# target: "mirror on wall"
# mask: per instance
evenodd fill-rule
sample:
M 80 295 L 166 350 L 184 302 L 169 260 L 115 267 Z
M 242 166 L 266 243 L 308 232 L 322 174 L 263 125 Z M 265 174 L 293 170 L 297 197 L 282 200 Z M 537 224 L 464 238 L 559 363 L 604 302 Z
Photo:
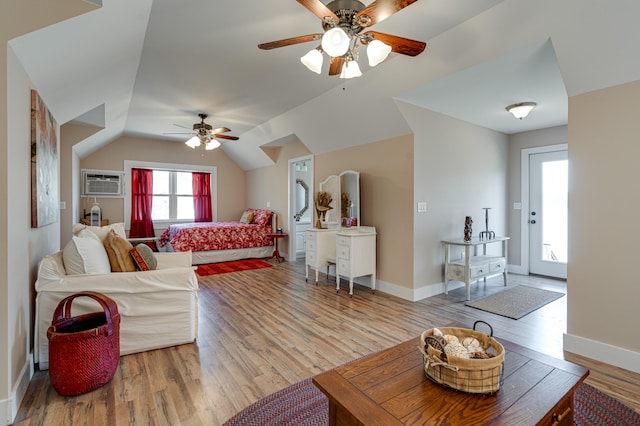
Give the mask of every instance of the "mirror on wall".
M 334 175 L 330 176 L 320 184 L 320 191 L 329 193 L 332 200 L 331 209 L 326 212 L 324 219 L 321 223 L 322 227 L 333 228 L 356 226 L 360 226 L 360 192 L 359 183 L 360 173 L 356 171 L 348 170 L 341 173 L 338 176 Z
M 295 184 L 296 191 L 296 195 L 295 218 L 298 222 L 300 219 L 309 208 L 309 187 L 303 179 L 296 179 L 296 186 Z

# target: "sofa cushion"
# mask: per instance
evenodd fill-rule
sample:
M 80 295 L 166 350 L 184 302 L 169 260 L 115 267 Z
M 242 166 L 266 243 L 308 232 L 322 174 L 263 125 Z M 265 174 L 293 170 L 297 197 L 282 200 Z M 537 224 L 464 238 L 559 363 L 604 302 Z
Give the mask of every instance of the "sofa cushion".
M 105 242 L 104 241 L 110 231 L 114 230 L 119 237 L 127 239 L 126 238 L 125 226 L 124 222 L 121 222 L 101 227 L 93 226 L 89 226 L 82 224 L 75 224 L 72 229 L 72 234 L 78 236 L 80 231 L 86 230 L 90 231 L 97 235 L 101 241 Z
M 130 256 L 133 260 L 137 266 L 139 270 L 144 271 L 155 270 L 157 267 L 157 260 L 153 251 L 150 247 L 143 243 L 137 245 L 130 251 Z
M 125 239 L 116 234 L 115 230 L 111 229 L 104 240 L 104 244 L 110 263 L 112 272 L 132 272 L 136 271 L 136 266 L 130 254 L 131 249 L 133 248 L 132 244 Z
M 94 234 L 89 231 L 81 231 L 78 236 L 74 236 L 65 247 L 63 251 L 63 261 L 67 275 L 94 274 L 111 273 L 111 268 L 105 248 L 99 238 Z

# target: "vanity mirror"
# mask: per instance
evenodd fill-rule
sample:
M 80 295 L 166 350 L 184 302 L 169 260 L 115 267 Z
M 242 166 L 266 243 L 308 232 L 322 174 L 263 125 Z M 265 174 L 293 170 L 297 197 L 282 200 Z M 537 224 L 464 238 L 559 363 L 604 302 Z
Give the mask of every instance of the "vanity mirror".
M 338 228 L 352 226 L 358 226 L 360 223 L 360 204 L 359 181 L 360 173 L 356 171 L 348 170 L 336 175 L 330 176 L 320 183 L 319 190 L 330 194 L 332 199 L 331 209 L 326 212 L 325 219 L 322 223 L 322 227 L 329 228 Z

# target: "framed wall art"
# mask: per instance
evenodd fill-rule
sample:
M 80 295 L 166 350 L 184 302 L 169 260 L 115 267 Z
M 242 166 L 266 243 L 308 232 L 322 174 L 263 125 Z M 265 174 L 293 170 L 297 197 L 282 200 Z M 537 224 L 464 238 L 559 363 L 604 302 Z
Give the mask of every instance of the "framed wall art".
M 58 149 L 57 142 L 57 123 L 36 90 L 31 90 L 31 216 L 31 228 L 37 228 L 58 222 L 59 213 Z

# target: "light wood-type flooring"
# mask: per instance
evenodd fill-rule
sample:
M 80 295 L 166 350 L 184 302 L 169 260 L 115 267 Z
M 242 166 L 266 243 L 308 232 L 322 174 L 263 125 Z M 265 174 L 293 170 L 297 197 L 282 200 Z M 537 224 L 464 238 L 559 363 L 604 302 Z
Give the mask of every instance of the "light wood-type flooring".
M 60 397 L 51 386 L 47 372 L 36 371 L 16 418 L 17 425 L 218 425 L 257 400 L 289 385 L 359 357 L 391 346 L 417 336 L 426 329 L 455 322 L 470 328 L 476 320 L 485 320 L 493 326 L 495 335 L 562 359 L 562 336 L 566 329 L 566 297 L 561 298 L 518 320 L 513 320 L 464 306 L 464 287 L 417 302 L 411 302 L 356 285 L 353 298 L 347 296 L 347 283 L 343 281 L 341 291 L 336 293 L 334 280 L 322 274 L 318 285 L 305 282 L 303 261 L 275 263 L 272 268 L 200 277 L 199 308 L 199 335 L 196 343 L 124 356 L 112 381 L 96 391 L 75 397 Z M 574 361 L 588 366 L 592 370 L 588 382 L 640 411 L 640 375 L 575 356 Z M 566 282 L 538 277 L 527 277 L 511 274 L 509 285 L 524 284 L 566 293 Z M 503 290 L 501 276 L 471 285 L 471 300 Z

